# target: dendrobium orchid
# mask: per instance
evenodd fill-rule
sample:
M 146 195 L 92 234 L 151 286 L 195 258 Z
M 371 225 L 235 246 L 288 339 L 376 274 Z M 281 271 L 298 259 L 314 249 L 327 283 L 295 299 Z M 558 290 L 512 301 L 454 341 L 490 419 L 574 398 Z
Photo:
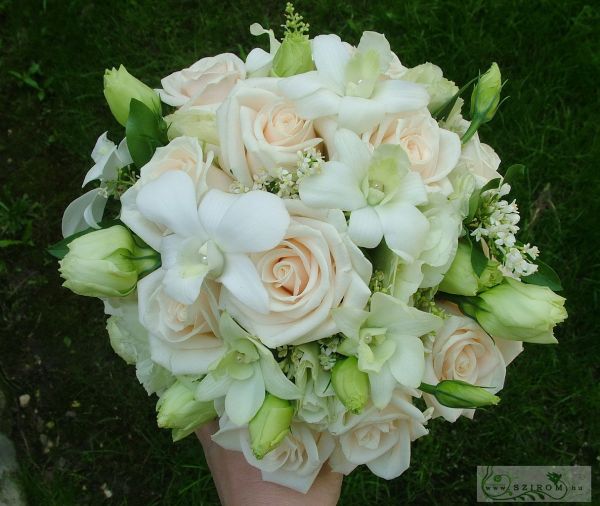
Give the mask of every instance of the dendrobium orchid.
M 228 313 L 223 312 L 219 323 L 220 333 L 228 349 L 224 356 L 212 366 L 210 371 L 199 384 L 196 391 L 196 399 L 207 402 L 225 396 L 225 410 L 230 419 L 239 426 L 249 422 L 259 410 L 265 398 L 265 390 L 279 398 L 291 400 L 301 398 L 300 389 L 284 375 L 271 351 L 239 326 Z
M 340 130 L 335 135 L 334 142 L 338 160 L 325 163 L 321 172 L 302 179 L 299 188 L 301 200 L 311 207 L 328 208 L 337 208 L 350 212 L 348 233 L 353 242 L 360 247 L 375 248 L 384 236 L 387 246 L 409 264 L 419 254 L 424 245 L 429 227 L 429 222 L 416 206 L 427 202 L 427 192 L 419 174 L 410 171 L 410 166 L 406 153 L 399 145 L 381 145 L 372 153 L 356 134 L 348 130 Z
M 369 312 L 348 308 L 341 308 L 334 310 L 334 318 L 341 331 L 346 337 L 338 347 L 337 352 L 350 356 L 358 356 L 358 370 L 368 373 L 371 386 L 371 394 L 374 405 L 381 409 L 389 403 L 397 383 L 409 388 L 417 388 L 421 382 L 425 367 L 424 347 L 420 337 L 439 328 L 443 321 L 438 317 L 409 306 L 395 298 L 379 291 L 373 295 Z
M 274 195 L 260 191 L 253 191 L 243 194 L 229 194 L 216 189 L 208 190 L 197 207 L 194 185 L 190 176 L 182 171 L 170 171 L 141 188 L 136 200 L 137 208 L 144 217 L 165 227 L 170 233 L 163 238 L 159 248 L 165 273 L 164 283 L 165 291 L 169 296 L 183 304 L 191 304 L 198 296 L 204 280 L 207 276 L 220 282 L 233 296 L 260 313 L 268 313 L 268 296 L 254 265 L 246 254 L 270 250 L 281 241 L 290 221 L 289 215 L 282 201 Z
M 338 126 L 361 133 L 373 128 L 388 114 L 411 111 L 428 106 L 429 95 L 423 86 L 405 81 L 386 79 L 384 75 L 391 63 L 393 56 L 389 43 L 384 35 L 374 32 L 364 32 L 357 49 L 345 43 L 336 35 L 319 35 L 312 40 L 312 53 L 316 70 L 293 76 L 282 80 L 279 85 L 282 93 L 295 103 L 299 115 L 308 119 L 315 119 L 327 116 L 337 116 Z

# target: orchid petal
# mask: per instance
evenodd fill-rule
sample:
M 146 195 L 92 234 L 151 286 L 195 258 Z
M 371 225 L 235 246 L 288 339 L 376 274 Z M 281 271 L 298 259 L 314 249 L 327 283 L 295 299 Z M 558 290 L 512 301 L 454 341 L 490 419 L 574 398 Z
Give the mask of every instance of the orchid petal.
M 383 229 L 379 218 L 374 207 L 368 206 L 351 212 L 348 228 L 348 233 L 353 242 L 359 247 L 374 248 L 380 243 L 383 236 Z
M 270 393 L 282 399 L 292 400 L 301 398 L 302 394 L 296 385 L 286 377 L 273 357 L 270 351 L 267 350 L 269 356 L 262 355 L 260 362 L 260 365 L 266 389 Z
M 220 375 L 218 376 L 212 373 L 210 373 L 201 380 L 196 389 L 195 396 L 198 401 L 210 401 L 225 396 L 231 387 L 232 381 L 227 375 Z
M 418 388 L 422 381 L 425 369 L 424 348 L 422 341 L 418 337 L 404 336 L 396 340 L 396 350 L 393 356 L 389 359 L 387 363 L 394 378 L 401 384 L 407 387 Z
M 387 246 L 407 263 L 413 262 L 423 249 L 429 229 L 429 222 L 425 216 L 414 206 L 400 202 L 391 202 L 387 204 L 378 206 L 374 208 L 379 218 Z
M 255 266 L 252 262 L 246 255 L 240 254 L 227 253 L 225 256 L 225 266 L 223 274 L 217 279 L 237 299 L 251 309 L 262 314 L 267 314 L 269 311 L 269 301 L 267 292 L 260 278 Z
M 332 34 L 327 35 L 320 35 L 314 38 L 312 42 L 312 46 L 313 60 L 321 78 L 325 81 L 326 85 L 340 95 L 344 94 L 345 82 L 345 74 L 346 66 L 351 57 L 349 51 L 344 45 L 339 36 Z
M 264 400 L 265 394 L 265 385 L 260 370 L 257 368 L 254 373 L 249 379 L 242 381 L 233 381 L 226 395 L 225 402 L 225 410 L 232 422 L 238 425 L 243 425 L 249 422 L 259 410 Z
M 339 104 L 338 121 L 340 127 L 349 129 L 357 133 L 362 133 L 375 127 L 382 120 L 386 113 L 392 111 L 386 111 L 385 104 L 379 101 L 353 96 L 343 96 Z
M 62 231 L 63 237 L 67 237 L 90 227 L 95 228 L 99 228 L 98 222 L 102 220 L 103 213 L 107 202 L 107 198 L 103 196 L 101 188 L 96 188 L 84 194 L 76 199 L 68 205 L 64 212 L 62 220 Z
M 360 188 L 360 181 L 349 167 L 339 162 L 332 161 L 324 164 L 321 172 L 302 179 L 299 186 L 300 199 L 307 205 L 311 207 L 348 210 L 359 209 L 366 205 L 366 200 Z
M 385 81 L 380 81 L 376 86 L 372 97 L 373 101 L 379 103 L 386 113 L 393 113 L 413 111 L 427 106 L 429 99 L 429 95 L 424 86 L 411 82 L 395 80 L 387 80 Z
M 354 181 L 355 179 L 359 184 L 367 174 L 369 166 L 371 162 L 372 155 L 366 144 L 352 131 L 345 129 L 336 131 L 334 139 L 335 151 L 334 156 L 351 169 Z
M 155 180 L 148 183 L 139 191 L 136 200 L 137 207 L 142 214 L 151 221 L 159 223 L 165 226 L 175 233 L 184 237 L 195 236 L 204 237 L 205 233 L 200 224 L 196 203 L 195 187 L 193 181 L 189 175 L 182 171 L 169 171 Z

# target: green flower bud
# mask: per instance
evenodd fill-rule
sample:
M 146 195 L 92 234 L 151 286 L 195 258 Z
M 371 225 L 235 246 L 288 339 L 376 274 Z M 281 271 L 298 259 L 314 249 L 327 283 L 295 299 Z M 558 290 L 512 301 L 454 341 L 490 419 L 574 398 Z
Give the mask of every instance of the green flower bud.
M 463 409 L 470 409 L 492 405 L 496 405 L 500 402 L 500 398 L 482 387 L 477 386 L 458 380 L 444 380 L 437 385 L 421 384 L 419 389 L 426 393 L 433 395 L 439 403 L 447 407 Z
M 547 287 L 524 283 L 510 278 L 505 278 L 502 283 L 481 293 L 476 297 L 467 297 L 467 312 L 476 318 L 479 323 L 491 336 L 504 339 L 538 343 L 557 343 L 553 333 L 554 326 L 568 318 L 564 307 L 565 299 L 555 293 Z
M 131 293 L 135 289 L 139 275 L 155 268 L 159 261 L 158 254 L 149 247 L 139 246 L 128 229 L 120 225 L 116 225 L 112 227 L 91 232 L 72 240 L 68 245 L 69 251 L 59 263 L 61 276 L 66 280 L 62 285 L 80 295 L 98 297 L 121 297 Z
M 287 77 L 311 71 L 314 67 L 310 43 L 307 36 L 297 33 L 291 33 L 286 35 L 273 60 L 272 72 L 275 77 Z
M 161 110 L 160 99 L 157 93 L 149 87 L 134 77 L 121 65 L 118 70 L 114 68 L 105 70 L 104 79 L 104 94 L 110 109 L 114 117 L 122 126 L 126 125 L 129 114 L 129 110 L 131 99 L 136 99 L 140 101 L 150 109 L 157 112 Z
M 471 99 L 471 116 L 473 119 L 478 118 L 480 124 L 491 121 L 497 111 L 500 101 L 501 87 L 502 89 L 501 74 L 498 65 L 494 62 L 488 71 L 480 77 L 473 91 Z
M 294 408 L 290 402 L 279 398 L 267 392 L 264 402 L 259 410 L 249 423 L 248 427 L 251 441 L 251 448 L 256 458 L 260 460 L 268 453 L 277 447 L 283 440 L 288 435 L 294 412 Z
M 356 414 L 360 413 L 366 404 L 369 398 L 370 386 L 368 374 L 358 369 L 358 359 L 353 356 L 344 359 L 338 360 L 332 370 L 332 385 L 337 396 L 346 408 Z
M 472 266 L 471 257 L 471 246 L 467 243 L 463 241 L 459 241 L 456 255 L 450 267 L 439 286 L 440 291 L 450 294 L 472 296 L 476 295 L 479 288 L 478 277 Z
M 156 405 L 158 426 L 162 428 L 169 428 L 173 429 L 172 434 L 174 442 L 184 438 L 205 423 L 215 418 L 217 415 L 212 401 L 206 402 L 196 401 L 194 394 L 194 390 L 189 388 L 186 384 L 178 380 L 163 393 Z

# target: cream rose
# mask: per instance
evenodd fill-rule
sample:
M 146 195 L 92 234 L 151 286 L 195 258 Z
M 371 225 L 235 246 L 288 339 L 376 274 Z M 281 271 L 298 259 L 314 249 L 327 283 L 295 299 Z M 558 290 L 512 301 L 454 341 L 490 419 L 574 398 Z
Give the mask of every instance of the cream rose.
M 236 451 L 242 451 L 248 463 L 261 470 L 263 480 L 279 484 L 303 493 L 307 493 L 321 468 L 333 451 L 335 444 L 333 437 L 327 432 L 312 431 L 307 424 L 296 422 L 292 424 L 290 433 L 275 449 L 268 453 L 260 460 L 256 459 L 251 449 L 249 434 L 246 426 L 241 428 L 230 421 L 227 416 L 223 415 L 220 420 L 220 430 L 211 437 L 219 445 L 229 450 Z
M 379 410 L 371 405 L 358 415 L 347 414 L 331 426 L 332 433 L 338 436 L 337 445 L 330 459 L 330 464 L 333 470 L 347 475 L 359 465 L 365 464 L 376 475 L 385 479 L 394 479 L 403 473 L 410 466 L 411 442 L 429 433 L 425 426 L 428 416 L 412 405 L 410 394 L 398 388 L 394 393 L 391 401 L 385 409 Z
M 420 174 L 425 184 L 430 185 L 439 185 L 455 167 L 458 161 L 461 151 L 460 139 L 456 133 L 440 128 L 427 109 L 422 109 L 418 112 L 387 118 L 376 128 L 362 135 L 364 141 L 376 147 L 382 144 L 400 144 L 406 152 L 410 161 L 412 170 Z
M 246 186 L 251 187 L 253 183 L 253 176 L 263 170 L 269 172 L 279 168 L 296 170 L 297 152 L 318 146 L 321 140 L 315 133 L 312 121 L 301 119 L 297 114 L 292 103 L 287 101 L 277 93 L 277 78 L 254 78 L 239 83 L 217 113 L 217 122 L 221 151 L 219 160 L 221 165 Z
M 340 210 L 322 211 L 309 209 L 297 200 L 287 200 L 286 204 L 291 216 L 291 223 L 281 243 L 269 251 L 250 255 L 268 295 L 269 309 L 268 314 L 259 314 L 241 303 L 225 288 L 221 293 L 221 305 L 228 311 L 250 332 L 256 336 L 267 346 L 272 348 L 287 344 L 297 344 L 317 340 L 334 334 L 338 331 L 331 314 L 332 309 L 343 306 L 363 309 L 370 295 L 368 286 L 372 268 L 370 263 L 346 235 L 346 222 L 343 214 Z
M 458 164 L 465 167 L 475 176 L 478 186 L 481 187 L 491 180 L 497 178 L 501 177 L 497 170 L 501 162 L 500 158 L 493 149 L 488 145 L 480 142 L 479 136 L 477 133 L 463 146 L 461 155 Z
M 204 153 L 197 138 L 188 137 L 177 137 L 166 146 L 158 148 L 150 161 L 140 169 L 140 176 L 136 183 L 123 194 L 121 198 L 122 207 L 121 214 L 121 220 L 131 229 L 145 240 L 153 249 L 159 249 L 161 240 L 166 231 L 155 223 L 150 221 L 143 217 L 137 208 L 136 200 L 140 190 L 148 183 L 155 180 L 165 173 L 171 171 L 183 171 L 191 177 L 195 185 L 195 190 L 198 201 L 210 188 L 216 188 L 228 192 L 232 179 L 224 172 L 212 164 L 214 155 L 211 151 Z
M 219 312 L 218 307 L 219 285 L 212 281 L 206 281 L 197 300 L 192 305 L 184 305 L 167 296 L 162 283 L 164 271 L 160 269 L 140 280 L 138 284 L 139 317 L 142 324 L 150 333 L 149 341 L 152 360 L 169 370 L 175 375 L 188 374 L 206 374 L 210 365 L 221 357 L 225 350 L 222 340 L 217 337 Z
M 176 107 L 186 106 L 202 106 L 209 109 L 215 109 L 224 101 L 231 90 L 238 81 L 245 78 L 246 74 L 244 62 L 234 54 L 225 53 L 216 56 L 203 58 L 198 61 L 188 68 L 173 73 L 161 80 L 162 89 L 157 90 L 163 102 Z
M 490 387 L 490 392 L 495 393 L 502 389 L 505 379 L 506 367 L 523 348 L 520 341 L 505 341 L 498 345 L 492 339 L 474 320 L 460 314 L 454 305 L 444 305 L 444 308 L 450 311 L 451 316 L 444 320 L 444 326 L 436 332 L 430 352 L 426 353 L 426 366 L 423 382 L 435 385 L 444 380 L 460 380 L 474 385 Z M 472 418 L 474 414 L 474 409 L 460 409 L 443 406 L 432 395 L 424 394 L 425 403 L 434 408 L 434 416 L 443 416 L 447 421 L 454 422 L 462 415 Z

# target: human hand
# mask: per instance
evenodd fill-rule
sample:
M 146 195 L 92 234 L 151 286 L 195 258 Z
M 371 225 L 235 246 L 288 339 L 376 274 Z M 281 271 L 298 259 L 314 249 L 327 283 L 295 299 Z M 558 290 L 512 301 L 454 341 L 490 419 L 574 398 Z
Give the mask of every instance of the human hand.
M 308 493 L 303 494 L 274 483 L 263 481 L 260 470 L 248 464 L 241 452 L 236 452 L 224 449 L 212 441 L 211 437 L 218 429 L 217 421 L 213 421 L 205 425 L 195 432 L 202 444 L 207 462 L 212 474 L 213 479 L 223 506 L 298 506 L 302 505 L 321 506 L 332 506 L 337 504 L 340 494 L 343 475 L 330 470 L 328 464 L 324 465 Z

